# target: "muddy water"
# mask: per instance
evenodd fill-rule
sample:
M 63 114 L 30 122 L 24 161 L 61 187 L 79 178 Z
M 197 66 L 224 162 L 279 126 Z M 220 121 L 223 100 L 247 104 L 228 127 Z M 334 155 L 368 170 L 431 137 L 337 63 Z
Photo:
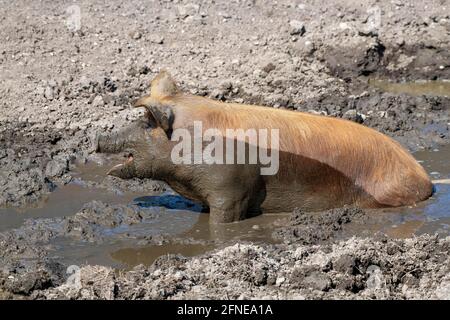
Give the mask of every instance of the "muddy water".
M 211 250 L 231 241 L 251 241 L 272 242 L 270 227 L 274 221 L 288 214 L 272 215 L 263 215 L 241 222 L 210 228 L 209 223 L 209 214 L 201 212 L 203 207 L 168 191 L 157 196 L 134 192 L 123 192 L 112 189 L 89 187 L 89 182 L 101 183 L 110 165 L 100 166 L 91 162 L 83 165 L 78 165 L 73 174 L 73 182 L 60 186 L 45 199 L 31 207 L 23 208 L 0 208 L 0 232 L 19 227 L 28 219 L 55 218 L 71 216 L 77 213 L 88 202 L 96 200 L 111 204 L 134 204 L 157 213 L 156 218 L 144 223 L 122 227 L 120 231 L 110 235 L 106 242 L 93 244 L 82 241 L 75 241 L 61 237 L 51 241 L 51 245 L 56 249 L 55 255 L 65 264 L 96 264 L 109 265 L 117 267 L 131 267 L 139 263 L 150 264 L 160 256 L 168 254 L 181 254 L 185 256 L 193 256 Z M 138 241 L 120 236 L 124 234 L 131 234 L 137 238 L 160 235 L 176 235 L 178 239 L 189 239 L 190 243 L 173 243 L 143 247 L 138 245 Z
M 435 192 L 432 198 L 401 214 L 402 219 L 399 224 L 393 225 L 387 233 L 390 235 L 400 237 L 408 237 L 414 234 L 431 233 L 439 233 L 443 235 L 450 235 L 450 184 L 445 184 L 435 183 Z M 430 152 L 424 151 L 418 152 L 414 155 L 419 160 L 433 179 L 443 179 L 450 178 L 450 147 L 448 146 L 441 149 L 436 149 Z
M 201 213 L 202 207 L 181 198 L 173 193 L 167 192 L 157 196 L 138 193 L 123 193 L 113 190 L 87 187 L 83 181 L 100 181 L 105 178 L 106 167 L 91 164 L 80 167 L 73 183 L 60 187 L 45 200 L 34 207 L 20 210 L 8 208 L 0 209 L 0 231 L 19 227 L 25 219 L 36 218 L 48 218 L 75 215 L 87 201 L 98 200 L 112 204 L 136 204 L 157 214 L 156 218 L 148 222 L 126 227 L 120 231 L 133 237 L 122 237 L 118 234 L 112 234 L 104 242 L 95 244 L 63 238 L 51 241 L 56 250 L 55 254 L 65 263 L 80 265 L 85 264 L 100 264 L 127 268 L 141 263 L 149 265 L 158 257 L 169 254 L 181 254 L 185 256 L 193 256 L 237 241 L 274 242 L 271 236 L 274 222 L 280 218 L 286 217 L 289 213 L 273 214 L 266 214 L 239 222 L 218 226 L 210 226 L 208 222 L 209 214 Z M 374 220 L 363 226 L 350 226 L 349 231 L 353 234 L 363 234 L 381 231 L 393 237 L 410 237 L 416 234 L 437 232 L 443 235 L 450 235 L 450 185 L 436 183 L 436 191 L 433 197 L 413 208 L 398 208 L 373 211 Z M 416 152 L 415 156 L 434 179 L 450 178 L 450 146 L 437 150 Z M 143 245 L 137 240 L 145 236 L 153 236 L 162 234 L 176 236 L 177 241 L 160 245 Z
M 196 223 L 191 229 L 179 236 L 179 238 L 190 239 L 190 243 L 172 243 L 161 245 L 153 245 L 141 247 L 133 247 L 123 248 L 111 253 L 111 257 L 125 266 L 130 267 L 140 264 L 149 265 L 157 258 L 169 254 L 181 254 L 187 257 L 193 256 L 239 241 L 263 242 L 268 243 L 275 243 L 271 236 L 273 229 L 273 223 L 280 218 L 288 216 L 287 212 L 286 214 L 267 214 L 243 221 L 219 226 L 209 226 L 209 214 L 200 214 Z
M 369 79 L 369 84 L 381 90 L 398 94 L 403 93 L 415 96 L 425 95 L 444 96 L 450 97 L 450 81 L 423 81 L 413 82 L 399 83 L 395 83 L 385 80 Z
M 188 231 L 178 235 L 177 239 L 189 239 L 189 243 L 172 243 L 161 245 L 153 245 L 136 248 L 134 247 L 123 248 L 111 253 L 111 256 L 115 261 L 120 262 L 122 266 L 131 267 L 140 264 L 149 265 L 158 257 L 169 254 L 181 254 L 184 256 L 189 257 L 241 241 L 245 241 L 267 243 L 276 243 L 271 235 L 273 231 L 273 223 L 279 219 L 288 216 L 288 212 L 278 214 L 265 214 L 239 222 L 223 225 L 209 226 L 209 214 L 200 214 L 195 224 Z
M 69 216 L 72 215 L 81 209 L 85 203 L 94 200 L 98 200 L 113 203 L 122 203 L 131 201 L 134 195 L 119 195 L 99 189 L 88 189 L 77 183 L 72 183 L 58 188 L 45 199 L 34 205 L 25 209 L 9 208 L 0 208 L 0 232 L 13 228 L 19 227 L 26 219 L 35 218 L 48 218 Z

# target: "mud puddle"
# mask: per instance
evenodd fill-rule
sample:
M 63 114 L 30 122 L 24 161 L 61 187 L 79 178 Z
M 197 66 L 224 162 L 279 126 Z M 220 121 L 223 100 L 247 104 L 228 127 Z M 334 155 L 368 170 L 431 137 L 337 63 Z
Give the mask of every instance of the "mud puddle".
M 274 222 L 289 215 L 289 213 L 282 213 L 278 214 L 265 214 L 239 222 L 223 225 L 213 226 L 209 225 L 209 214 L 200 214 L 194 226 L 184 233 L 177 235 L 174 242 L 166 243 L 159 245 L 146 245 L 137 247 L 130 247 L 122 248 L 111 253 L 111 258 L 122 265 L 130 268 L 138 264 L 151 265 L 158 258 L 170 254 L 180 254 L 186 257 L 198 255 L 214 249 L 218 249 L 239 242 L 268 243 L 277 243 L 272 237 Z
M 0 208 L 0 232 L 19 227 L 26 220 L 32 218 L 54 218 L 72 216 L 82 208 L 87 203 L 94 200 L 100 201 L 111 204 L 127 204 L 143 194 L 135 192 L 124 192 L 116 188 L 100 188 L 101 184 L 104 179 L 109 168 L 109 165 L 100 166 L 92 161 L 85 164 L 77 164 L 76 168 L 71 174 L 73 178 L 69 183 L 62 185 L 58 185 L 56 189 L 42 200 L 24 208 L 18 208 L 12 207 Z
M 89 238 L 85 236 L 75 237 L 64 234 L 48 241 L 54 250 L 52 256 L 67 265 L 97 264 L 118 267 L 131 267 L 140 263 L 150 265 L 156 258 L 169 254 L 180 254 L 184 256 L 194 256 L 236 241 L 271 242 L 271 223 L 284 215 L 263 215 L 245 221 L 212 228 L 209 225 L 209 215 L 202 206 L 179 196 L 170 191 L 160 193 L 151 191 L 123 192 L 122 189 L 110 184 L 102 184 L 110 165 L 104 164 L 100 165 L 92 161 L 86 164 L 78 164 L 72 175 L 72 181 L 65 185 L 61 185 L 44 200 L 28 208 L 0 208 L 0 232 L 20 228 L 26 223 L 51 219 L 50 224 L 61 224 L 59 218 L 73 217 L 85 208 L 86 204 L 96 201 L 110 205 L 136 206 L 150 213 L 152 219 L 143 219 L 140 223 L 123 224 L 109 228 L 97 228 L 95 238 Z M 44 222 L 44 228 L 54 230 Z
M 403 93 L 415 96 L 427 95 L 438 96 L 443 96 L 450 97 L 450 81 L 443 80 L 437 81 L 432 80 L 428 81 L 407 82 L 403 83 L 395 83 L 385 80 L 373 79 L 369 79 L 369 85 L 377 88 L 383 91 L 399 94 Z
M 98 200 L 114 204 L 122 203 L 126 203 L 132 200 L 136 195 L 128 194 L 119 195 L 115 193 L 100 189 L 92 188 L 87 188 L 76 182 L 59 187 L 45 199 L 36 204 L 32 207 L 22 208 L 0 208 L 0 232 L 19 227 L 26 220 L 32 218 L 48 218 L 63 217 L 72 215 L 79 211 L 85 203 L 94 200 Z
M 85 204 L 95 200 L 111 205 L 133 206 L 148 213 L 151 219 L 143 219 L 135 223 L 123 224 L 109 228 L 95 229 L 94 233 L 102 233 L 92 241 L 70 237 L 58 237 L 49 241 L 55 250 L 53 255 L 63 263 L 76 265 L 93 264 L 107 265 L 120 268 L 129 268 L 139 264 L 149 265 L 159 257 L 171 254 L 179 254 L 189 257 L 238 242 L 250 242 L 275 243 L 272 236 L 277 220 L 288 217 L 291 213 L 265 214 L 239 222 L 211 227 L 208 222 L 209 216 L 199 204 L 191 202 L 169 191 L 158 194 L 151 192 L 122 192 L 105 188 L 99 188 L 97 183 L 105 179 L 106 167 L 93 164 L 88 164 L 80 167 L 74 175 L 73 182 L 60 187 L 37 206 L 20 210 L 9 208 L 0 209 L 0 230 L 3 231 L 19 227 L 28 219 L 38 220 L 44 218 L 70 217 L 80 212 Z M 361 235 L 374 233 L 380 231 L 396 238 L 403 238 L 424 233 L 439 233 L 443 235 L 450 235 L 450 184 L 436 184 L 436 192 L 432 198 L 413 208 L 399 208 L 378 210 L 372 214 L 370 221 L 362 226 L 350 223 L 347 234 L 352 235 Z M 444 179 L 450 177 L 450 146 L 437 150 L 416 152 L 415 156 L 424 166 L 433 179 Z M 100 216 L 105 210 L 100 208 Z

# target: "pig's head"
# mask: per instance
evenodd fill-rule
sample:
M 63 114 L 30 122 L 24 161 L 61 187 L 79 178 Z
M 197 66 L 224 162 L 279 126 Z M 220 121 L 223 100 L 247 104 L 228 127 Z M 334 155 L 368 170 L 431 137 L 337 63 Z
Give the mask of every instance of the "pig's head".
M 170 139 L 172 131 L 172 126 L 174 118 L 171 106 L 160 102 L 168 94 L 172 94 L 177 91 L 175 83 L 167 72 L 162 72 L 152 81 L 151 88 L 151 94 L 143 97 L 134 103 L 134 107 L 144 107 L 146 111 L 144 117 L 136 121 L 121 131 L 108 135 L 98 135 L 96 139 L 96 151 L 103 153 L 121 153 L 125 155 L 126 161 L 111 168 L 108 174 L 114 176 L 124 179 L 128 179 L 136 177 L 141 178 L 157 178 L 165 175 L 170 174 L 171 166 L 170 154 L 172 145 Z
M 125 161 L 112 167 L 107 174 L 124 179 L 130 179 L 135 177 L 142 178 L 156 178 L 162 175 L 165 171 L 169 170 L 170 158 L 170 141 L 165 132 L 159 127 L 153 127 L 145 121 L 139 121 L 118 132 L 107 135 L 98 135 L 96 141 L 96 151 L 103 153 L 119 153 L 125 155 Z

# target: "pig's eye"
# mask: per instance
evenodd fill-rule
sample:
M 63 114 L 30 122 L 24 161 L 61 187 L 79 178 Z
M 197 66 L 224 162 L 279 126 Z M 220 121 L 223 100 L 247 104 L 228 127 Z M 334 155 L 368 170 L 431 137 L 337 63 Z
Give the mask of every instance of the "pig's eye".
M 152 113 L 147 110 L 145 112 L 145 116 L 150 127 L 155 128 L 157 127 L 157 122 Z

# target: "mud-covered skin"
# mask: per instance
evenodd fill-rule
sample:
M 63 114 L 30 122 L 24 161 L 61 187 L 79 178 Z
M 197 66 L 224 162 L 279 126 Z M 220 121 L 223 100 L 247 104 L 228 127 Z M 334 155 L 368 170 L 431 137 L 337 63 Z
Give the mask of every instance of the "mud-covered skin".
M 114 166 L 107 174 L 124 179 L 139 178 L 150 178 L 164 181 L 175 191 L 189 199 L 204 203 L 209 207 L 212 223 L 221 223 L 241 220 L 250 215 L 259 213 L 262 199 L 257 196 L 260 190 L 262 181 L 259 173 L 260 168 L 256 165 L 209 165 L 205 164 L 197 165 L 174 164 L 171 158 L 171 151 L 177 142 L 170 141 L 165 132 L 160 127 L 154 128 L 143 125 L 139 125 L 110 136 L 98 136 L 96 142 L 96 151 L 101 152 L 109 152 L 113 153 L 122 152 L 129 155 L 127 160 L 122 164 Z M 239 181 L 239 188 L 236 188 L 236 181 Z

